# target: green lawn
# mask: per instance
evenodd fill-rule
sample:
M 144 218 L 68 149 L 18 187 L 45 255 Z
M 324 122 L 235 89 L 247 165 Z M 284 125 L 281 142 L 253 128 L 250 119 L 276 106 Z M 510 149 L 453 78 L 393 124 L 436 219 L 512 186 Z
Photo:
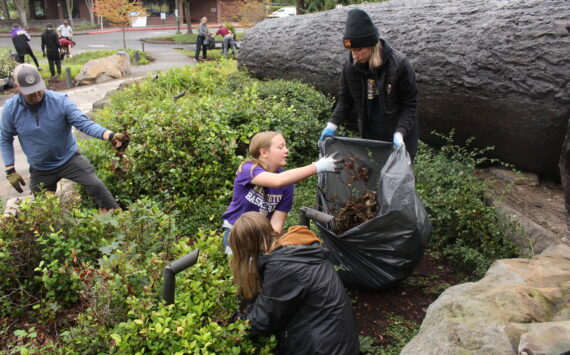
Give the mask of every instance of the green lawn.
M 73 56 L 73 57 L 64 59 L 62 63 L 62 75 L 65 75 L 65 68 L 69 67 L 73 78 L 79 73 L 84 64 L 90 60 L 109 56 L 115 54 L 118 50 L 95 50 L 93 51 L 87 51 Z M 132 49 L 128 49 L 126 50 L 129 54 L 132 65 L 142 65 L 150 63 L 151 58 L 147 53 Z M 41 75 L 45 80 L 51 77 L 47 60 L 41 60 L 39 64 L 42 69 Z M 134 63 L 134 52 L 139 52 L 139 56 L 140 58 L 138 63 Z
M 207 53 L 207 57 L 210 59 L 218 59 L 223 58 L 222 50 L 218 49 L 213 49 L 215 50 L 208 50 Z M 195 50 L 186 50 L 177 48 L 176 50 L 185 55 L 189 57 L 194 58 L 195 52 Z M 230 49 L 228 53 L 228 58 L 230 59 L 234 58 L 231 49 Z M 200 53 L 201 57 L 202 53 Z
M 197 33 L 192 33 L 194 34 L 174 34 L 174 35 L 154 37 L 146 38 L 146 40 L 171 40 L 175 43 L 183 44 L 186 43 L 195 43 L 197 39 Z M 242 39 L 245 35 L 245 33 L 241 33 L 237 32 L 237 38 L 238 40 Z M 218 36 L 216 38 L 217 41 L 221 41 L 222 37 Z

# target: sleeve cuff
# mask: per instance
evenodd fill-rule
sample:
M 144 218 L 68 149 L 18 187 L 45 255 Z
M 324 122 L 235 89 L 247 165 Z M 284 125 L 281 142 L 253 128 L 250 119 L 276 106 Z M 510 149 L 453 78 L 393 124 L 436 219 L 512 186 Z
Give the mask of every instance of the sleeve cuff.
M 397 133 L 401 133 L 403 137 L 405 137 L 407 133 L 407 130 L 406 129 L 402 127 L 398 127 L 395 132 Z

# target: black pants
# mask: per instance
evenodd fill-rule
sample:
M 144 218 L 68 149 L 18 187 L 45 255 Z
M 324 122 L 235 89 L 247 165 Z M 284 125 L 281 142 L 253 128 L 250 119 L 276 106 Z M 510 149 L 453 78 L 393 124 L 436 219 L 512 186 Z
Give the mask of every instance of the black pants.
M 120 208 L 117 202 L 103 182 L 94 173 L 95 169 L 91 164 L 84 156 L 77 152 L 71 159 L 61 166 L 52 170 L 38 170 L 30 167 L 30 190 L 35 194 L 39 192 L 42 188 L 49 191 L 56 192 L 57 184 L 63 177 L 84 186 L 88 194 L 93 197 L 97 205 L 101 208 L 109 209 Z
M 52 76 L 55 76 L 55 66 L 57 69 L 57 74 L 61 76 L 61 62 L 58 50 L 57 49 L 52 52 L 48 50 L 47 53 L 47 58 L 49 66 L 49 69 Z
M 203 51 L 203 59 L 207 59 L 207 45 L 206 47 L 203 43 L 205 38 L 205 36 L 200 36 L 200 34 L 197 38 L 196 47 L 195 58 L 197 62 L 199 59 L 199 55 L 202 48 Z
M 21 51 L 17 51 L 18 56 L 17 61 L 20 63 L 25 63 L 25 55 L 27 54 L 31 56 L 37 68 L 39 65 L 38 61 L 31 48 L 29 47 Z

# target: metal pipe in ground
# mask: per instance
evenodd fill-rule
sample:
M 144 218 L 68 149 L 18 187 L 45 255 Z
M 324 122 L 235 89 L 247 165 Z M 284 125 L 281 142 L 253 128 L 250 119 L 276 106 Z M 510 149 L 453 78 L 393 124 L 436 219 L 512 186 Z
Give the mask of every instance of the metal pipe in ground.
M 73 88 L 73 82 L 71 73 L 71 69 L 68 67 L 65 68 L 66 80 L 67 88 Z
M 167 304 L 173 304 L 175 299 L 175 282 L 176 274 L 188 268 L 196 263 L 198 258 L 199 252 L 198 248 L 182 257 L 169 264 L 164 268 L 163 287 L 163 298 Z
M 333 218 L 333 216 L 319 211 L 312 208 L 306 207 L 304 206 L 299 209 L 299 223 L 305 226 L 310 227 L 310 220 L 314 220 L 323 224 L 330 222 Z

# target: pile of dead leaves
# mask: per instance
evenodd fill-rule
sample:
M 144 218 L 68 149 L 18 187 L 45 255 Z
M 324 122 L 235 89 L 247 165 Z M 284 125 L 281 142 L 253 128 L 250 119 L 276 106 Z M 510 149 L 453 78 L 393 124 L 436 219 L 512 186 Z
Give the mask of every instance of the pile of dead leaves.
M 379 208 L 377 191 L 367 191 L 357 197 L 352 197 L 340 208 L 333 212 L 334 225 L 333 230 L 336 234 L 340 234 L 369 220 L 377 216 Z M 365 163 L 358 163 L 356 157 L 345 159 L 344 168 L 347 174 L 347 181 L 342 181 L 352 192 L 355 181 L 368 182 L 371 170 Z

